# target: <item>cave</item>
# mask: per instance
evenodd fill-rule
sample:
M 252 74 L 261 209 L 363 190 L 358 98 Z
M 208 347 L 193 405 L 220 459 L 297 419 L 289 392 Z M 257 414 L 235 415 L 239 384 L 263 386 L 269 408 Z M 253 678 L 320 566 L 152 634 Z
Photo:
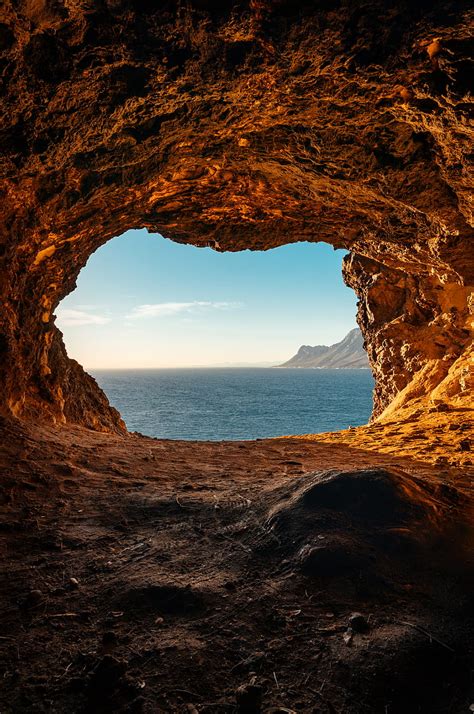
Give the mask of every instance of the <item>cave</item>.
M 190 0 L 186 2 L 25 0 L 4 5 L 0 17 L 2 223 L 0 229 L 0 367 L 2 562 L 2 707 L 6 711 L 364 712 L 467 712 L 474 698 L 468 661 L 472 654 L 472 407 L 473 367 L 472 326 L 474 255 L 472 248 L 472 11 L 460 0 L 411 3 L 395 0 L 312 2 L 305 0 Z M 347 251 L 342 276 L 358 296 L 358 316 L 375 381 L 374 411 L 368 426 L 331 434 L 244 443 L 162 442 L 129 433 L 95 381 L 67 354 L 53 315 L 93 251 L 114 237 L 137 228 L 216 251 L 264 250 L 291 242 L 320 240 Z

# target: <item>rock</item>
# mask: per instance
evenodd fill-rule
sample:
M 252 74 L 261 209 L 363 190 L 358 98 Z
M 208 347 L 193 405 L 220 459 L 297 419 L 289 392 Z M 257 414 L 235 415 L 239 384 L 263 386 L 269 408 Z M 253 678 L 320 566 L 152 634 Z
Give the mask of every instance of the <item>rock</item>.
M 263 694 L 263 690 L 261 686 L 254 683 L 250 683 L 242 685 L 237 689 L 236 694 L 237 709 L 239 714 L 260 714 L 262 706 Z
M 27 594 L 25 601 L 25 606 L 28 608 L 35 608 L 41 605 L 44 600 L 44 596 L 41 590 L 37 589 L 33 589 Z
M 355 612 L 350 615 L 349 620 L 349 625 L 350 629 L 354 632 L 361 633 L 366 632 L 369 628 L 369 624 L 366 618 L 363 614 L 358 612 Z
M 122 682 L 126 675 L 127 667 L 127 663 L 110 655 L 105 655 L 97 664 L 91 673 L 89 681 L 89 694 L 93 699 L 102 700 L 106 700 L 110 695 Z
M 450 409 L 449 405 L 446 403 L 440 403 L 433 406 L 429 409 L 430 412 L 434 412 L 438 413 L 445 412 L 449 411 Z
M 74 577 L 71 577 L 69 580 L 69 584 L 72 589 L 78 589 L 80 585 L 80 583 L 78 579 Z
M 352 628 L 348 628 L 344 634 L 343 635 L 343 640 L 345 644 L 349 646 L 352 642 L 353 638 L 353 632 Z

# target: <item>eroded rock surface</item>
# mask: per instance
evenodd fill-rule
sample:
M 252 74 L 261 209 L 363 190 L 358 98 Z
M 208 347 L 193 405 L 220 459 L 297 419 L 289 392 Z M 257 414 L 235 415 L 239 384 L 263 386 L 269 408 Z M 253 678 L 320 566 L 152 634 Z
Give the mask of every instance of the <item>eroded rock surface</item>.
M 78 274 L 92 252 L 104 242 L 130 228 L 144 227 L 181 242 L 223 250 L 264 249 L 299 240 L 324 241 L 351 251 L 344 268 L 345 279 L 360 296 L 359 318 L 376 378 L 375 415 L 434 398 L 463 407 L 469 395 L 469 301 L 474 271 L 469 164 L 472 153 L 469 84 L 473 18 L 465 2 L 305 2 L 292 0 L 208 1 L 149 3 L 142 0 L 105 0 L 99 3 L 25 0 L 3 4 L 0 30 L 2 181 L 0 360 L 1 410 L 20 416 L 79 423 L 98 429 L 123 430 L 123 424 L 93 380 L 68 358 L 53 316 L 58 302 L 73 289 Z

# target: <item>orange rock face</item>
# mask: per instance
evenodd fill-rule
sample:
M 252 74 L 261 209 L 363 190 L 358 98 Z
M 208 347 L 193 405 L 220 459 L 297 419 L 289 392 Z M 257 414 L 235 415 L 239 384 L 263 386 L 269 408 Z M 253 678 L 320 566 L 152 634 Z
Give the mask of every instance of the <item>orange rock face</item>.
M 66 353 L 53 313 L 60 300 L 74 288 L 77 275 L 94 249 L 127 229 L 143 227 L 180 242 L 224 250 L 264 249 L 299 240 L 325 241 L 350 251 L 343 275 L 359 296 L 359 319 L 376 379 L 374 415 L 388 415 L 439 401 L 465 409 L 473 385 L 468 358 L 472 343 L 469 309 L 474 273 L 469 165 L 473 144 L 468 122 L 471 18 L 464 2 L 399 3 L 361 2 L 309 3 L 296 1 L 149 3 L 138 0 L 107 0 L 96 4 L 43 1 L 5 4 L 0 21 L 2 180 L 0 359 L 0 409 L 20 417 L 77 423 L 101 430 L 124 430 L 123 422 L 94 382 Z

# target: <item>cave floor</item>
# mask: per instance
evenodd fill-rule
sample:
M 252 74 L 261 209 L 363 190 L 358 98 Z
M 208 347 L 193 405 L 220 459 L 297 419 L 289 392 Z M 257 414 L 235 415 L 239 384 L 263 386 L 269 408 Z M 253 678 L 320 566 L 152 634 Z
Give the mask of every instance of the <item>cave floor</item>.
M 1 665 L 0 712 L 299 712 L 344 713 L 467 712 L 474 698 L 471 671 L 474 637 L 473 596 L 471 468 L 429 463 L 327 440 L 278 439 L 247 442 L 182 442 L 96 433 L 80 428 L 27 427 L 2 420 L 0 449 L 1 469 Z M 348 626 L 354 611 L 363 615 Z

